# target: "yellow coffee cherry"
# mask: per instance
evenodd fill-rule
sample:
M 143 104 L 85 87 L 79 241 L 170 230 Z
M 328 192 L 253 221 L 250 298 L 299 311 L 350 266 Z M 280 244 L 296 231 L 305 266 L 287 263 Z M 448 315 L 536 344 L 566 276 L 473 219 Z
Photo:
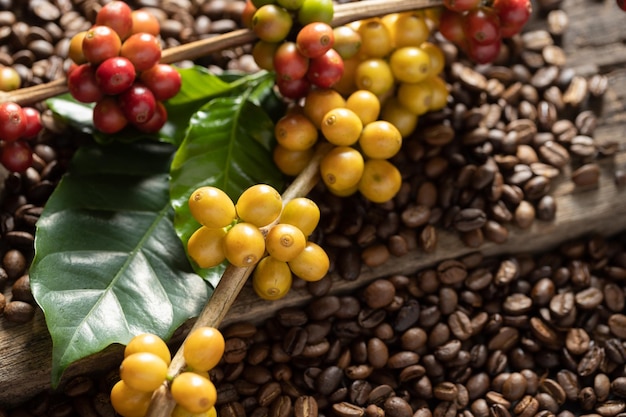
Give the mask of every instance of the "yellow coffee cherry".
M 213 383 L 207 378 L 193 372 L 184 372 L 174 377 L 172 382 L 170 392 L 176 403 L 191 413 L 204 413 L 210 410 L 215 405 L 217 398 L 217 392 Z
M 188 203 L 191 215 L 201 224 L 208 227 L 215 228 L 225 227 L 231 224 L 236 217 L 235 207 L 230 197 L 223 191 L 217 187 L 209 186 L 204 186 L 195 190 L 189 198 Z
M 250 223 L 243 222 L 237 224 L 231 228 L 223 239 L 223 247 L 226 258 L 233 265 L 239 267 L 249 267 L 255 265 L 262 257 L 265 251 L 265 240 L 263 235 L 257 226 Z
M 428 77 L 428 81 L 432 88 L 432 95 L 430 107 L 429 111 L 435 111 L 443 109 L 447 104 L 449 93 L 447 85 L 445 81 L 440 77 L 438 76 Z
M 252 280 L 253 288 L 256 294 L 261 298 L 267 300 L 276 300 L 285 296 L 291 288 L 293 278 L 291 270 L 286 262 L 278 260 L 271 256 L 265 256 L 256 267 L 253 273 Z
M 347 146 L 337 146 L 332 149 L 324 156 L 320 162 L 320 171 L 322 180 L 328 187 L 339 191 L 349 189 L 358 183 L 363 172 L 364 160 L 362 154 L 354 148 Z
M 300 151 L 295 151 L 287 149 L 280 145 L 276 145 L 272 153 L 273 161 L 279 170 L 284 174 L 290 176 L 296 176 L 301 173 L 311 160 L 314 154 L 314 149 L 312 148 Z
M 152 353 L 146 352 L 138 352 L 130 355 L 124 358 L 120 366 L 120 378 L 131 388 L 138 391 L 148 392 L 152 392 L 164 382 L 167 375 L 168 366 L 162 358 Z
M 237 200 L 235 206 L 238 217 L 243 221 L 261 227 L 266 226 L 278 218 L 282 209 L 282 198 L 279 192 L 271 186 L 266 184 L 256 184 L 243 191 Z
M 393 24 L 391 31 L 395 47 L 400 48 L 407 46 L 419 46 L 429 38 L 430 31 L 423 16 L 418 12 L 403 12 L 398 15 Z
M 331 110 L 340 107 L 345 107 L 345 100 L 340 93 L 333 89 L 313 89 L 306 95 L 303 107 L 304 114 L 312 121 L 316 128 L 320 128 L 323 116 Z
M 429 75 L 430 77 L 439 75 L 445 67 L 445 56 L 442 50 L 436 45 L 430 42 L 425 42 L 420 45 L 420 48 L 428 54 L 430 59 L 430 68 Z
M 348 146 L 357 142 L 363 128 L 363 123 L 357 114 L 348 108 L 339 107 L 331 110 L 323 117 L 321 124 L 321 131 L 325 138 L 331 143 L 338 146 Z
M 130 388 L 123 380 L 119 380 L 113 387 L 110 394 L 110 400 L 113 408 L 121 417 L 145 417 L 151 402 L 152 392 L 146 392 L 137 390 Z
M 385 102 L 381 111 L 381 119 L 392 123 L 400 132 L 403 138 L 407 137 L 415 131 L 419 117 L 400 104 L 396 97 L 391 97 Z
M 297 197 L 285 203 L 279 222 L 293 225 L 299 228 L 306 237 L 310 236 L 318 225 L 321 216 L 319 206 L 311 199 L 304 197 Z
M 368 90 L 357 90 L 349 95 L 346 100 L 346 108 L 356 113 L 361 120 L 363 126 L 377 120 L 380 114 L 381 106 L 380 100 L 375 94 Z
M 382 58 L 388 55 L 391 51 L 393 47 L 392 38 L 388 29 L 383 23 L 380 18 L 376 17 L 362 21 L 359 27 L 358 32 L 361 38 L 361 44 L 359 52 L 360 56 L 367 58 Z
M 387 160 L 381 159 L 369 159 L 365 164 L 362 177 L 358 187 L 360 193 L 369 200 L 375 203 L 384 203 L 392 199 L 398 192 L 402 184 L 402 177 L 397 167 Z
M 400 83 L 396 96 L 400 104 L 401 104 L 410 111 L 418 116 L 426 113 L 430 110 L 433 92 L 432 84 L 426 80 L 418 83 Z
M 212 268 L 222 263 L 226 257 L 223 249 L 223 238 L 227 235 L 226 228 L 209 228 L 205 226 L 201 226 L 192 234 L 187 243 L 187 251 L 192 260 L 201 268 Z
M 316 142 L 318 138 L 318 130 L 311 120 L 302 113 L 296 112 L 290 112 L 278 120 L 274 130 L 277 143 L 289 150 L 300 151 L 306 150 L 312 147 Z
M 327 274 L 330 266 L 330 261 L 324 249 L 315 243 L 309 241 L 301 254 L 288 263 L 293 274 L 303 280 L 312 282 L 320 280 Z
M 400 131 L 390 122 L 384 120 L 380 120 L 369 123 L 365 126 L 359 139 L 359 146 L 363 154 L 368 158 L 383 159 L 388 159 L 396 155 L 401 148 L 402 144 L 402 136 Z
M 125 347 L 124 352 L 124 357 L 127 357 L 134 353 L 145 352 L 153 353 L 161 358 L 169 366 L 171 359 L 171 354 L 169 348 L 163 339 L 156 335 L 151 333 L 143 333 L 133 337 Z
M 420 47 L 414 46 L 407 46 L 393 50 L 388 61 L 393 75 L 397 81 L 407 83 L 416 83 L 425 79 L 429 76 L 431 68 L 430 57 L 427 52 L 423 51 Z
M 271 256 L 278 260 L 286 262 L 296 257 L 304 248 L 306 244 L 306 238 L 303 232 L 296 226 L 286 223 L 279 223 L 271 227 L 266 236 L 266 250 Z
M 358 89 L 363 89 L 368 90 L 378 96 L 381 96 L 389 92 L 394 85 L 395 79 L 388 62 L 383 59 L 370 58 L 363 61 L 358 65 L 355 71 L 355 83 Z
M 192 370 L 204 372 L 211 370 L 219 363 L 224 353 L 225 347 L 225 341 L 221 332 L 216 328 L 209 326 L 201 326 L 190 332 L 183 344 L 183 355 L 186 363 Z

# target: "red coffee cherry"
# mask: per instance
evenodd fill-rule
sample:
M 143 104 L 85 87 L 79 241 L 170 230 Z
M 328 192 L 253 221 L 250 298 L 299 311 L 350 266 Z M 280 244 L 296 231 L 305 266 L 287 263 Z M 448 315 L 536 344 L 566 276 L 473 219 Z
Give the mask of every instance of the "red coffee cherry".
M 32 150 L 29 144 L 22 140 L 18 140 L 16 141 L 3 143 L 0 158 L 0 163 L 8 170 L 14 172 L 23 172 L 31 166 L 33 158 L 32 155 Z
M 118 56 L 121 48 L 121 40 L 118 34 L 111 28 L 107 26 L 96 25 L 87 31 L 82 43 L 83 53 L 88 62 L 95 64 L 99 64 L 105 60 L 112 57 Z
M 121 47 L 120 55 L 130 60 L 135 67 L 136 71 L 143 71 L 147 70 L 158 63 L 160 61 L 162 52 L 160 42 L 155 36 L 148 33 L 137 33 L 132 35 L 124 41 Z
M 32 107 L 22 107 L 22 110 L 25 116 L 26 122 L 26 126 L 25 130 L 22 135 L 22 138 L 27 139 L 31 139 L 36 137 L 43 128 L 41 121 L 41 117 L 40 112 L 36 109 Z
M 107 59 L 98 66 L 95 73 L 96 81 L 104 94 L 111 95 L 117 95 L 128 89 L 134 83 L 136 76 L 136 71 L 134 66 L 131 61 L 123 57 L 118 56 Z
M 344 65 L 343 59 L 340 56 L 334 49 L 329 49 L 326 53 L 319 57 L 311 59 L 307 76 L 310 82 L 320 88 L 329 88 L 339 81 L 343 75 Z
M 131 16 L 132 10 L 124 1 L 113 1 L 105 5 L 97 12 L 95 24 L 110 27 L 116 32 L 121 39 L 125 39 L 131 34 L 133 22 Z
M 164 125 L 167 121 L 167 111 L 163 103 L 157 100 L 154 114 L 147 122 L 139 124 L 133 124 L 139 130 L 146 133 L 157 133 Z
M 95 106 L 93 110 L 92 118 L 94 126 L 96 129 L 104 133 L 111 134 L 117 133 L 127 126 L 128 122 L 116 98 L 111 96 L 107 96 L 100 100 Z
M 334 46 L 334 29 L 329 25 L 322 22 L 315 22 L 306 25 L 299 31 L 296 37 L 296 42 L 299 52 L 308 58 L 315 58 L 321 56 Z
M 129 89 L 119 95 L 118 98 L 120 106 L 125 116 L 130 123 L 137 124 L 141 124 L 146 122 L 151 119 L 154 114 L 156 106 L 156 101 L 154 95 L 148 87 L 139 82 L 135 82 Z
M 21 138 L 26 130 L 26 117 L 21 106 L 19 104 L 12 102 L 5 102 L 0 104 L 0 140 L 11 142 Z
M 180 90 L 182 83 L 182 79 L 180 74 L 173 66 L 166 64 L 158 64 L 140 74 L 140 79 L 153 93 L 156 99 L 160 101 L 164 101 L 175 96 Z
M 87 103 L 91 103 L 99 101 L 104 95 L 96 80 L 95 69 L 93 65 L 86 63 L 88 64 L 81 64 L 71 71 L 68 76 L 68 89 L 73 98 L 80 102 Z

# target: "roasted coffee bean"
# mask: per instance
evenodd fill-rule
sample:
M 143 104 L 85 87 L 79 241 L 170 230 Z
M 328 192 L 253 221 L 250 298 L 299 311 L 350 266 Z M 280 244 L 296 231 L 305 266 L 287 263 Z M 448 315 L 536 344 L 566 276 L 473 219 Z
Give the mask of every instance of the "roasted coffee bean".
M 26 323 L 30 321 L 34 317 L 35 313 L 35 307 L 27 302 L 21 301 L 11 301 L 6 303 L 4 307 L 4 316 L 8 321 L 16 323 Z
M 456 230 L 460 232 L 467 232 L 472 230 L 479 229 L 484 226 L 487 220 L 487 217 L 485 212 L 479 209 L 470 208 L 466 208 L 458 212 L 453 219 L 453 223 Z
M 598 401 L 602 402 L 607 400 L 610 394 L 611 390 L 611 382 L 609 378 L 606 374 L 602 373 L 595 374 L 593 386 Z
M 541 220 L 548 221 L 552 221 L 555 217 L 557 208 L 556 201 L 553 196 L 549 195 L 545 195 L 538 201 L 536 209 L 537 218 Z
M 365 302 L 371 309 L 375 309 L 385 307 L 391 303 L 396 293 L 396 289 L 390 281 L 384 279 L 380 279 L 374 281 L 365 288 L 362 295 Z
M 622 339 L 626 339 L 626 314 L 616 313 L 611 315 L 608 319 L 608 325 L 611 333 L 618 337 Z
M 576 355 L 580 355 L 585 353 L 589 350 L 591 341 L 590 337 L 587 333 L 583 328 L 573 328 L 568 331 L 565 340 L 565 346 L 572 354 Z
M 553 141 L 548 141 L 539 147 L 538 152 L 541 159 L 545 162 L 551 165 L 560 169 L 566 166 L 569 162 L 570 158 L 567 149 L 562 146 L 558 143 Z
M 598 346 L 591 346 L 590 348 L 580 360 L 578 364 L 577 370 L 579 375 L 583 377 L 591 375 L 599 368 L 605 356 L 604 353 L 604 349 Z
M 340 402 L 332 405 L 332 410 L 337 416 L 342 417 L 361 417 L 365 415 L 365 411 L 362 407 L 346 402 Z
M 413 417 L 413 412 L 411 406 L 406 400 L 400 397 L 396 396 L 391 396 L 385 400 L 382 407 L 385 413 L 385 416 L 394 417 Z

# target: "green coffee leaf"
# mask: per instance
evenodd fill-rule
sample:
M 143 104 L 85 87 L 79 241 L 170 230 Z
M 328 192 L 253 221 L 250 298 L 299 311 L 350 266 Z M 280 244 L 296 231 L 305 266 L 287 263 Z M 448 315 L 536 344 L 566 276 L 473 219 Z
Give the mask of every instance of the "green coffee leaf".
M 73 159 L 69 170 L 48 201 L 37 225 L 35 245 L 36 254 L 30 270 L 32 292 L 43 311 L 53 344 L 52 361 L 52 384 L 56 385 L 65 369 L 73 362 L 98 352 L 114 343 L 126 344 L 134 335 L 144 332 L 155 333 L 166 340 L 186 320 L 197 315 L 212 293 L 212 288 L 193 271 L 187 260 L 184 249 L 173 227 L 173 211 L 169 198 L 168 172 L 174 147 L 156 142 L 135 142 L 131 144 L 114 143 L 108 146 L 90 146 L 79 149 Z

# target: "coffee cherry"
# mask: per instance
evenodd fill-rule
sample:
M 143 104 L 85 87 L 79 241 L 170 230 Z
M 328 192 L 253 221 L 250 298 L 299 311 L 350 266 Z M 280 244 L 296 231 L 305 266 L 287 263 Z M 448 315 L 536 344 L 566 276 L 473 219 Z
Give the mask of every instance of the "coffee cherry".
M 432 86 L 426 79 L 418 83 L 401 83 L 398 88 L 396 97 L 403 106 L 416 115 L 422 115 L 428 112 L 430 109 L 432 98 Z
M 391 97 L 386 101 L 381 110 L 381 119 L 392 123 L 400 132 L 403 138 L 405 138 L 415 131 L 418 120 L 418 115 L 412 112 L 402 105 L 401 105 L 396 97 Z
M 402 136 L 400 132 L 392 123 L 382 120 L 378 120 L 365 125 L 358 140 L 360 150 L 366 157 L 374 159 L 387 159 L 391 158 L 397 154 L 401 148 L 402 144 Z
M 127 38 L 131 34 L 133 22 L 132 19 L 132 10 L 125 2 L 116 0 L 104 5 L 97 13 L 95 24 L 111 27 L 118 35 L 122 40 Z
M 304 170 L 314 155 L 314 149 L 310 148 L 305 150 L 290 150 L 279 144 L 274 147 L 272 155 L 273 161 L 277 168 L 284 174 L 288 176 L 296 176 Z
M 266 250 L 271 256 L 280 261 L 287 262 L 299 255 L 306 245 L 306 238 L 302 231 L 293 225 L 284 223 L 279 223 L 271 227 L 266 236 Z
M 147 33 L 152 35 L 156 37 L 160 34 L 160 24 L 157 18 L 149 11 L 145 9 L 138 9 L 131 12 L 132 26 L 131 34 L 142 33 Z
M 394 85 L 395 79 L 388 62 L 383 59 L 371 58 L 363 61 L 357 66 L 355 74 L 355 82 L 358 89 L 363 89 L 368 90 L 378 96 L 381 96 L 389 92 Z
M 334 15 L 334 5 L 333 0 L 304 0 L 297 12 L 297 20 L 302 26 L 316 22 L 321 22 L 330 24 Z
M 217 392 L 215 386 L 209 379 L 194 372 L 184 372 L 174 377 L 171 386 L 171 393 L 176 403 L 191 413 L 204 413 L 210 410 L 215 405 L 217 398 Z
M 399 192 L 402 182 L 402 178 L 398 168 L 388 161 L 383 159 L 371 159 L 366 161 L 361 179 L 358 185 L 359 192 L 367 199 L 375 203 L 384 203 L 392 199 Z
M 320 246 L 313 242 L 309 241 L 303 251 L 298 256 L 288 263 L 289 267 L 293 273 L 295 275 L 301 279 L 312 282 L 322 279 L 328 272 L 330 265 L 330 261 L 324 249 Z
M 393 46 L 391 34 L 386 26 L 382 22 L 381 18 L 370 18 L 370 19 L 363 21 L 357 29 L 362 41 L 359 53 L 368 58 L 382 58 L 387 56 L 392 50 Z
M 362 154 L 354 148 L 349 146 L 336 146 L 325 155 L 320 162 L 320 170 L 321 178 L 328 188 L 334 192 L 340 192 L 348 190 L 357 185 L 363 172 L 364 162 Z
M 26 123 L 26 117 L 21 106 L 19 104 L 12 102 L 4 102 L 0 104 L 0 140 L 9 141 L 15 141 L 23 136 L 27 126 Z
M 400 82 L 415 83 L 420 82 L 429 76 L 431 67 L 430 55 L 419 47 L 410 46 L 394 49 L 389 58 L 389 65 L 392 73 L 395 79 Z
M 118 132 L 125 128 L 128 124 L 128 120 L 124 114 L 118 101 L 115 97 L 107 96 L 98 101 L 93 109 L 92 116 L 93 125 L 96 129 L 107 134 L 113 134 Z
M 466 41 L 464 27 L 464 18 L 462 14 L 446 9 L 441 14 L 438 28 L 440 33 L 449 41 L 458 46 L 464 45 Z
M 119 380 L 113 387 L 110 394 L 110 400 L 113 408 L 121 417 L 142 417 L 146 415 L 151 401 L 152 393 L 150 392 L 144 392 L 130 388 L 123 380 Z
M 21 84 L 21 78 L 19 74 L 13 67 L 0 65 L 0 91 L 12 91 L 20 88 Z
M 124 57 L 116 56 L 105 60 L 98 66 L 95 72 L 96 82 L 103 93 L 109 95 L 116 95 L 121 93 L 131 87 L 135 80 L 136 76 L 136 72 L 135 67 L 131 61 Z
M 495 0 L 493 6 L 499 18 L 501 38 L 509 38 L 520 32 L 529 19 L 532 13 L 532 4 L 530 0 Z
M 306 95 L 303 109 L 304 113 L 317 128 L 321 128 L 321 125 L 323 118 L 327 112 L 335 108 L 341 107 L 345 107 L 345 99 L 335 89 L 313 89 Z
M 156 107 L 156 101 L 154 96 L 150 89 L 140 82 L 135 82 L 133 85 L 118 96 L 119 101 L 122 111 L 130 123 L 139 124 L 147 122 L 154 114 Z
M 498 57 L 501 49 L 502 42 L 498 40 L 489 44 L 480 44 L 472 41 L 468 42 L 466 52 L 471 60 L 479 64 L 484 64 L 492 62 Z
M 22 134 L 22 138 L 27 139 L 32 139 L 36 137 L 43 128 L 41 121 L 41 116 L 40 112 L 36 109 L 32 107 L 22 107 L 22 110 L 25 117 L 26 123 L 26 128 Z
M 315 58 L 321 56 L 334 46 L 334 32 L 331 26 L 322 22 L 315 22 L 306 25 L 302 28 L 301 28 L 296 37 L 296 45 L 301 54 L 309 58 Z
M 142 132 L 151 134 L 159 132 L 166 122 L 168 117 L 167 110 L 162 102 L 157 101 L 155 105 L 155 109 L 154 113 L 151 118 L 147 121 L 139 124 L 132 124 L 136 129 Z
M 70 40 L 69 48 L 68 52 L 68 56 L 72 61 L 74 63 L 80 65 L 88 62 L 83 52 L 82 44 L 87 31 L 82 31 L 75 34 Z
M 0 157 L 0 163 L 8 170 L 12 172 L 24 172 L 31 166 L 33 161 L 32 150 L 29 144 L 22 140 L 17 140 L 15 141 L 2 143 Z
M 406 12 L 404 13 L 400 13 L 389 28 L 392 38 L 393 43 L 395 48 L 399 48 L 407 46 L 421 46 L 428 38 L 430 34 L 430 31 L 425 19 L 419 13 L 413 12 Z
M 201 226 L 192 234 L 187 243 L 187 251 L 192 260 L 201 268 L 212 268 L 222 263 L 226 258 L 223 246 L 223 240 L 227 233 L 226 228 L 210 228 L 205 226 Z
M 485 7 L 481 7 L 468 11 L 464 16 L 464 29 L 465 35 L 469 40 L 469 42 L 481 45 L 490 44 L 500 41 L 500 20 L 494 9 Z
M 287 99 L 291 99 L 296 100 L 306 96 L 311 89 L 311 84 L 309 80 L 305 78 L 297 79 L 288 79 L 278 78 L 276 81 L 276 85 L 281 96 Z
M 164 360 L 155 354 L 147 352 L 138 352 L 130 355 L 124 358 L 120 366 L 120 378 L 125 382 L 127 386 L 138 391 L 148 392 L 152 392 L 164 382 L 167 375 L 168 366 Z
M 357 142 L 363 128 L 363 123 L 357 114 L 348 108 L 340 107 L 331 110 L 324 115 L 321 124 L 321 130 L 325 138 L 331 143 L 338 146 L 348 146 Z
M 125 358 L 135 353 L 146 352 L 154 354 L 159 357 L 169 366 L 171 359 L 171 354 L 167 345 L 159 336 L 149 333 L 141 333 L 141 334 L 134 336 L 125 347 L 124 352 L 124 356 Z
M 362 41 L 359 33 L 349 26 L 344 25 L 333 28 L 334 40 L 333 48 L 337 51 L 344 61 L 356 56 L 359 52 Z
M 210 228 L 223 228 L 232 224 L 236 217 L 235 205 L 229 196 L 219 188 L 211 186 L 204 186 L 195 190 L 190 196 L 188 202 L 190 213 L 200 224 Z
M 111 28 L 107 26 L 97 25 L 87 31 L 82 42 L 82 47 L 83 53 L 88 62 L 98 65 L 105 60 L 112 57 L 118 56 L 121 48 L 121 41 L 119 35 Z
M 132 35 L 121 44 L 120 55 L 128 59 L 134 66 L 137 72 L 144 71 L 150 69 L 160 61 L 162 52 L 160 42 L 154 35 L 147 33 L 136 33 Z
M 298 48 L 294 42 L 287 41 L 280 44 L 276 50 L 273 57 L 273 66 L 277 76 L 280 79 L 290 80 L 301 79 L 306 75 L 309 68 L 309 59 L 299 52 Z
M 279 42 L 284 40 L 291 30 L 293 23 L 293 19 L 287 10 L 275 4 L 268 4 L 258 8 L 252 18 L 252 31 L 262 40 L 269 42 Z
M 346 100 L 346 108 L 354 112 L 360 119 L 363 125 L 370 123 L 378 119 L 380 114 L 381 104 L 378 96 L 367 90 L 357 90 L 349 95 Z
M 225 346 L 225 341 L 221 332 L 216 328 L 207 326 L 203 326 L 191 331 L 185 340 L 183 346 L 183 356 L 188 366 L 195 371 L 208 371 L 214 368 L 219 362 L 224 354 Z
M 95 68 L 93 65 L 86 63 L 78 66 L 68 74 L 68 89 L 73 98 L 82 103 L 91 103 L 96 102 L 102 99 L 104 95 L 97 82 L 95 72 Z
M 344 66 L 343 60 L 337 52 L 333 49 L 329 49 L 326 53 L 318 57 L 310 59 L 309 68 L 307 73 L 307 77 L 310 82 L 319 88 L 325 89 L 334 86 L 341 78 L 343 74 Z
M 167 100 L 175 96 L 180 90 L 182 83 L 182 79 L 180 74 L 173 66 L 166 64 L 157 64 L 147 70 L 143 71 L 140 76 L 140 80 L 151 90 L 154 95 L 156 100 L 161 101 Z
M 303 114 L 299 112 L 293 112 L 285 115 L 276 122 L 274 130 L 275 136 L 278 144 L 283 146 L 287 149 L 297 151 L 302 151 L 311 148 L 317 142 L 318 136 L 318 131 L 314 124 Z
M 278 260 L 271 256 L 265 256 L 255 268 L 252 277 L 252 283 L 255 293 L 261 298 L 267 300 L 277 300 L 284 297 L 291 288 L 293 279 L 291 270 L 289 266 L 286 262 Z
M 223 239 L 223 249 L 227 260 L 233 265 L 237 267 L 249 267 L 254 265 L 260 261 L 265 251 L 265 240 L 263 235 L 260 231 L 257 226 L 250 223 L 243 222 L 237 224 L 231 228 Z
M 238 216 L 242 221 L 250 223 L 258 227 L 266 226 L 276 220 L 280 215 L 282 208 L 282 198 L 276 189 L 266 184 L 256 184 L 243 191 L 237 200 L 235 207 Z
M 285 205 L 281 215 L 280 222 L 286 224 L 290 224 L 299 228 L 306 237 L 310 236 L 318 225 L 321 216 L 319 207 L 317 205 L 313 200 L 305 197 L 298 197 L 288 201 Z

